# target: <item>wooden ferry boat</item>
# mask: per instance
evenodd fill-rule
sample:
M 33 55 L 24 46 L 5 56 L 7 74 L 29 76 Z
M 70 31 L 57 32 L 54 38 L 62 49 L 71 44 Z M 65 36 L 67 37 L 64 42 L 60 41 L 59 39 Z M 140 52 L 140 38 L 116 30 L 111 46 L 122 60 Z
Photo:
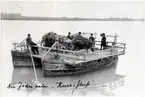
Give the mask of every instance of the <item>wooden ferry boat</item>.
M 14 47 L 11 52 L 12 53 L 12 57 L 13 63 L 14 68 L 19 67 L 32 67 L 33 65 L 33 68 L 38 67 L 42 67 L 42 70 L 44 77 L 53 76 L 62 76 L 79 74 L 95 70 L 103 67 L 110 66 L 114 64 L 118 61 L 118 56 L 121 55 L 125 54 L 126 43 L 118 43 L 117 40 L 117 35 L 112 36 L 106 35 L 106 37 L 114 37 L 114 41 L 110 42 L 107 42 L 107 48 L 102 50 L 98 49 L 98 45 L 100 49 L 100 45 L 101 41 L 95 41 L 95 43 L 94 52 L 88 50 L 87 52 L 85 49 L 84 49 L 76 51 L 60 49 L 58 48 L 59 42 L 56 41 L 51 47 L 36 46 L 39 48 L 39 55 L 36 55 L 32 54 L 31 49 L 29 50 L 27 49 L 27 45 L 22 43 L 13 43 Z

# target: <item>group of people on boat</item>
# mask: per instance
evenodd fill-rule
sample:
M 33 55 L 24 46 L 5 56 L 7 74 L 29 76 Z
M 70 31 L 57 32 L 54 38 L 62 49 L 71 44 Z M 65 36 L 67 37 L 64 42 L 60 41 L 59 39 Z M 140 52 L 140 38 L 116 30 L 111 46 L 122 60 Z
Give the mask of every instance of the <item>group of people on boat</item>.
M 86 50 L 91 49 L 93 51 L 95 50 L 93 49 L 95 44 L 95 38 L 94 38 L 92 33 L 90 37 L 89 38 L 89 39 L 83 37 L 81 32 L 77 32 L 79 33 L 75 35 L 71 35 L 70 31 L 67 36 L 67 38 L 71 40 L 73 45 L 74 45 L 74 50 L 79 49 L 79 50 L 82 49 L 88 49 Z
M 105 33 L 100 34 L 101 38 L 102 36 L 101 41 L 101 49 L 100 47 L 101 50 L 106 48 L 107 46 L 106 38 Z M 94 38 L 92 33 L 90 34 L 91 36 L 90 35 L 89 40 L 92 44 L 92 47 L 96 46 L 95 45 L 95 38 Z M 71 33 L 72 32 L 68 32 L 67 38 L 72 40 Z M 79 32 L 78 35 L 79 37 L 83 37 L 81 35 L 81 32 Z
M 69 50 L 73 50 L 88 49 L 86 50 L 91 49 L 89 50 L 94 51 L 95 43 L 95 39 L 92 33 L 91 33 L 89 38 L 85 38 L 83 37 L 81 32 L 78 32 L 78 34 L 71 35 L 71 31 L 70 33 L 69 31 L 67 36 L 64 37 L 66 38 L 59 36 L 56 35 L 58 34 L 51 32 L 48 33 L 42 37 L 41 46 L 43 43 L 43 46 L 47 47 L 51 47 L 54 43 L 57 40 L 61 45 L 62 43 L 61 47 L 63 47 Z M 29 33 L 26 39 L 27 47 L 28 48 L 30 47 L 32 51 L 34 54 L 38 54 L 39 56 L 39 52 L 38 49 L 37 44 L 33 42 L 30 34 Z M 106 44 L 106 38 L 105 33 L 100 34 L 101 38 L 102 36 L 101 43 L 101 48 L 99 49 L 105 49 L 107 45 Z

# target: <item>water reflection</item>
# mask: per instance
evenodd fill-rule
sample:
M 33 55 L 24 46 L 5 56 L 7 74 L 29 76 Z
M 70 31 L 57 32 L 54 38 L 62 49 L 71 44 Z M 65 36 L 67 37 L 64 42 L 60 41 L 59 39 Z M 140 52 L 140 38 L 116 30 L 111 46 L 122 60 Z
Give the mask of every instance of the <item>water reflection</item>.
M 42 85 L 43 84 L 48 86 L 48 88 L 22 88 L 19 90 L 25 92 L 26 95 L 33 95 L 40 94 L 38 95 L 57 96 L 61 96 L 59 95 L 66 96 L 73 96 L 71 95 L 84 96 L 88 94 L 88 93 L 92 91 L 96 91 L 102 94 L 109 95 L 113 95 L 111 91 L 112 90 L 123 85 L 124 82 L 123 81 L 124 76 L 116 74 L 117 63 L 113 64 L 115 65 L 109 67 L 103 68 L 102 69 L 87 73 L 80 75 L 73 76 L 55 77 L 50 77 L 44 78 L 42 72 L 41 68 L 36 68 L 38 79 L 38 84 Z M 17 86 L 19 86 L 19 82 L 26 83 L 27 83 L 30 85 L 35 86 L 36 84 L 33 68 L 14 68 L 13 73 L 11 84 Z M 77 84 L 79 80 L 83 83 L 87 83 L 89 80 L 90 85 L 86 88 L 84 87 L 80 87 L 77 89 L 76 90 L 73 86 L 71 87 L 61 88 L 57 88 L 58 84 L 55 83 L 60 82 L 61 82 L 64 84 L 68 84 L 77 85 Z

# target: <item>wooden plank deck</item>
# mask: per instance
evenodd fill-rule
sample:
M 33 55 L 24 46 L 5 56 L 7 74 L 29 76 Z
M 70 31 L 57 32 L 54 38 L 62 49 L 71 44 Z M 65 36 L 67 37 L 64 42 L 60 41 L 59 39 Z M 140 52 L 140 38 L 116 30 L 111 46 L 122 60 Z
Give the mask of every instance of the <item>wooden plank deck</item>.
M 110 50 L 112 49 L 108 49 L 104 50 L 96 50 L 93 52 L 89 50 L 88 53 L 86 52 L 81 53 L 81 55 L 79 55 L 71 53 L 62 54 L 64 53 L 58 53 L 58 54 L 61 58 L 66 63 L 78 64 L 84 62 L 95 60 L 107 57 L 116 55 L 120 55 L 124 54 L 124 52 L 118 51 L 115 52 L 115 53 Z M 50 57 L 54 57 L 57 53 L 53 52 L 49 52 L 49 54 L 45 56 L 45 60 L 50 59 Z M 31 55 L 36 58 L 40 58 L 40 59 L 44 56 L 47 51 L 42 51 L 41 50 L 40 55 Z

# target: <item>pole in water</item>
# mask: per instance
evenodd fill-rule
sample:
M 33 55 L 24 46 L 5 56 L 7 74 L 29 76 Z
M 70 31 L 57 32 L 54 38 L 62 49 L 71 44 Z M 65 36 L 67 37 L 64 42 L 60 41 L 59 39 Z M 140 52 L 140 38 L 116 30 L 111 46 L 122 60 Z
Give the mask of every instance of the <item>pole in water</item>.
M 36 80 L 36 83 L 38 83 L 38 80 L 36 70 L 34 60 L 32 54 L 31 45 L 29 46 L 30 48 L 30 54 L 32 62 L 33 67 Z
M 42 84 L 38 82 L 38 80 L 36 70 L 34 60 L 32 55 L 31 44 L 30 47 L 30 54 L 31 58 L 34 71 L 36 80 L 37 81 L 33 80 L 32 79 L 32 83 L 34 83 L 36 85 L 41 86 Z M 42 89 L 41 88 L 37 88 L 38 91 L 41 92 L 42 92 Z

